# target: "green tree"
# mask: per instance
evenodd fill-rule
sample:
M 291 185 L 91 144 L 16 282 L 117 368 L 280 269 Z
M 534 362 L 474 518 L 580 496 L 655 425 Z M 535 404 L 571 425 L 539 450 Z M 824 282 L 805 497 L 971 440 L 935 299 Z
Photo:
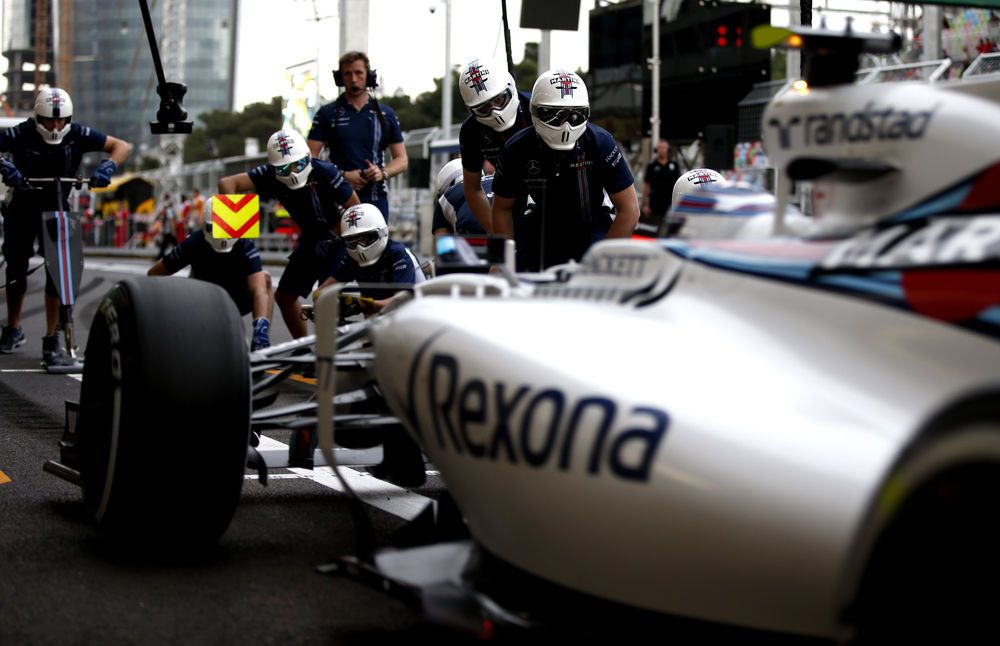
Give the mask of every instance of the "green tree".
M 198 125 L 184 140 L 183 161 L 187 163 L 223 157 L 238 156 L 244 154 L 246 138 L 257 138 L 260 144 L 260 149 L 264 149 L 267 140 L 273 132 L 281 128 L 282 122 L 282 101 L 280 97 L 275 97 L 268 103 L 259 102 L 247 105 L 241 113 L 222 110 L 213 110 L 202 114 L 198 120 L 205 125 Z

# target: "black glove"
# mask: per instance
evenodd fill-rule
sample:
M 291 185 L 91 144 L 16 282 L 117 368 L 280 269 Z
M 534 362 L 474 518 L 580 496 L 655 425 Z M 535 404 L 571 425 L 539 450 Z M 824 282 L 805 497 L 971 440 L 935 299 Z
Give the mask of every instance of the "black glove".
M 111 159 L 104 159 L 99 165 L 97 169 L 91 177 L 89 183 L 90 188 L 101 188 L 110 185 L 111 178 L 118 166 Z
M 25 177 L 13 163 L 6 159 L 0 159 L 0 175 L 7 186 L 12 188 L 28 186 L 28 181 Z

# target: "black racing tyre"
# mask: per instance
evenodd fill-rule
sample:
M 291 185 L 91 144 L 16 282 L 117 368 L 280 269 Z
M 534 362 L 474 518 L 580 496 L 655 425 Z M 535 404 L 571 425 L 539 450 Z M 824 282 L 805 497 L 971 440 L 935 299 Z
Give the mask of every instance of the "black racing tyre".
M 174 553 L 213 545 L 228 527 L 238 503 L 245 470 L 251 411 L 251 384 L 248 354 L 239 313 L 224 290 L 204 281 L 142 277 L 123 280 L 110 290 L 101 303 L 89 333 L 82 384 L 78 433 L 84 499 L 102 537 L 125 549 L 163 549 Z
M 898 502 L 882 503 L 881 514 L 887 519 L 868 560 L 855 603 L 849 614 L 856 630 L 850 642 L 857 644 L 922 643 L 1000 643 L 1000 623 L 995 612 L 1000 600 L 996 582 L 1000 576 L 1000 517 L 995 512 L 1000 495 L 1000 422 L 987 420 L 946 428 L 905 454 L 893 471 L 892 480 Z

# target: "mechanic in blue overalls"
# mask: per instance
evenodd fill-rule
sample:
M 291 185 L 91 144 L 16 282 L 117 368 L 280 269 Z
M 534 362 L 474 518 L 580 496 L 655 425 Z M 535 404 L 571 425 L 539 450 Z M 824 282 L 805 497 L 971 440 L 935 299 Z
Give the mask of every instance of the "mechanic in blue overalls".
M 516 225 L 529 227 L 528 235 L 539 239 L 538 269 L 580 259 L 594 242 L 604 238 L 629 238 L 640 216 L 633 176 L 617 143 L 607 131 L 589 122 L 589 99 L 586 85 L 576 73 L 562 70 L 549 70 L 540 75 L 533 87 L 530 104 L 533 125 L 517 133 L 502 150 L 493 183 L 492 225 L 494 234 L 511 236 Z M 516 223 L 512 211 L 516 201 L 527 194 L 539 205 L 532 222 Z M 609 197 L 616 213 L 604 206 L 604 191 Z
M 89 182 L 89 188 L 107 187 L 116 169 L 128 158 L 131 151 L 129 143 L 72 121 L 73 107 L 69 94 L 60 88 L 43 88 L 36 97 L 33 117 L 0 133 L 0 152 L 11 153 L 13 160 L 0 159 L 0 176 L 13 194 L 4 211 L 4 232 L 3 255 L 7 263 L 6 275 L 7 321 L 0 334 L 0 353 L 11 353 L 26 341 L 20 324 L 27 283 L 28 267 L 36 239 L 42 252 L 42 211 L 68 210 L 69 185 L 63 186 L 63 204 L 58 204 L 54 184 L 47 182 L 28 190 L 28 178 L 74 177 L 84 154 L 91 152 L 106 152 L 110 157 L 101 161 Z M 55 284 L 47 276 L 45 291 L 46 334 L 42 340 L 45 365 L 70 365 L 75 361 L 63 351 L 57 335 L 60 300 Z
M 486 161 L 490 166 L 485 172 L 492 174 L 503 147 L 517 132 L 530 125 L 529 95 L 516 90 L 513 77 L 494 61 L 484 58 L 476 58 L 463 67 L 459 82 L 461 96 L 470 113 L 463 123 L 460 132 L 459 139 L 464 176 L 464 188 L 465 200 L 484 231 L 492 231 L 491 204 L 480 182 Z
M 362 202 L 376 205 L 388 221 L 389 215 L 388 190 L 387 179 L 405 172 L 409 163 L 398 118 L 394 110 L 387 105 L 378 103 L 368 92 L 378 86 L 375 71 L 371 70 L 368 57 L 362 52 L 352 51 L 344 54 L 339 61 L 339 69 L 334 73 L 336 84 L 345 90 L 337 100 L 320 108 L 315 115 L 308 137 L 309 150 L 313 157 L 318 157 L 324 145 L 329 149 L 329 159 L 340 168 Z M 392 159 L 386 164 L 384 152 L 388 147 Z
M 274 301 L 272 282 L 270 274 L 263 270 L 260 254 L 255 244 L 249 239 L 237 239 L 215 238 L 212 234 L 212 198 L 204 204 L 203 227 L 195 230 L 148 270 L 147 276 L 164 276 L 171 275 L 190 265 L 190 277 L 212 283 L 221 287 L 228 293 L 242 316 L 253 313 L 251 352 L 271 346 L 269 333 Z
M 464 183 L 463 160 L 457 159 L 448 162 L 439 172 L 435 180 L 436 198 L 432 223 L 432 231 L 435 236 L 443 234 L 485 234 L 484 230 L 474 215 L 466 199 Z M 476 179 L 490 204 L 492 200 L 492 175 Z
M 335 234 L 340 218 L 340 207 L 348 207 L 359 203 L 358 196 L 335 164 L 311 158 L 305 139 L 296 131 L 280 130 L 271 135 L 267 144 L 268 163 L 255 167 L 248 172 L 222 178 L 217 185 L 220 194 L 255 192 L 264 200 L 278 199 L 301 230 L 301 235 L 275 290 L 275 298 L 285 323 L 294 339 L 308 334 L 307 322 L 301 317 L 300 297 L 308 296 L 328 265 L 323 257 L 329 247 L 334 248 L 339 244 Z
M 341 220 L 340 233 L 346 253 L 346 258 L 337 258 L 332 254 L 328 257 L 330 262 L 328 276 L 321 287 L 354 281 L 360 284 L 361 296 L 374 300 L 363 307 L 367 316 L 378 313 L 393 295 L 399 291 L 399 285 L 410 285 L 423 282 L 425 277 L 416 258 L 404 244 L 390 239 L 387 225 L 380 211 L 373 205 L 362 203 L 345 210 Z M 392 284 L 383 288 L 375 284 Z

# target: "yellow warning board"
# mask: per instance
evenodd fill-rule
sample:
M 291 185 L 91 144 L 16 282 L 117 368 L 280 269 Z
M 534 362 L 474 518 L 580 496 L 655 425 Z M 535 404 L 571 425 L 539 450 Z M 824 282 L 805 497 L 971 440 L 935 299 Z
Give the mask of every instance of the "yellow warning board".
M 214 238 L 221 239 L 256 238 L 260 236 L 260 219 L 259 196 L 255 194 L 237 194 L 233 195 L 215 194 L 212 203 L 212 234 Z
M 1 471 L 0 472 L 0 484 L 4 484 L 10 482 L 12 480 Z

